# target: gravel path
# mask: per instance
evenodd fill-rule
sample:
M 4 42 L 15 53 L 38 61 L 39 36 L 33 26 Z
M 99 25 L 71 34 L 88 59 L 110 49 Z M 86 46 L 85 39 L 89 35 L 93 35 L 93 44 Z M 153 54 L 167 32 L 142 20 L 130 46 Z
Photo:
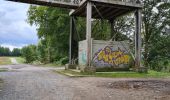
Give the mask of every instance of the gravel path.
M 13 65 L 14 64 L 18 64 L 17 60 L 14 58 L 10 58 Z
M 0 79 L 3 79 L 4 83 L 2 90 L 1 92 L 0 90 L 0 100 L 169 100 L 170 96 L 170 79 L 126 79 L 120 78 L 122 79 L 116 78 L 117 79 L 107 78 L 96 78 L 92 77 L 76 78 L 72 78 L 68 77 L 55 73 L 52 70 L 55 68 L 47 68 L 39 67 L 28 65 L 9 65 L 7 66 L 0 66 L 1 69 L 1 67 L 10 69 L 10 71 L 6 72 L 0 72 Z

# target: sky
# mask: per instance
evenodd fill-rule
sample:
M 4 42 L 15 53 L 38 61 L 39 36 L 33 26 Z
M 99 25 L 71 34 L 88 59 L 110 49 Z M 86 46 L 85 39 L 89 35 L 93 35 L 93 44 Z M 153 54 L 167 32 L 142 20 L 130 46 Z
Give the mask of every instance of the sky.
M 27 13 L 29 6 L 28 4 L 18 3 L 2 0 L 0 0 L 0 45 L 5 47 L 9 47 L 11 51 L 14 48 L 20 48 L 29 44 L 37 44 L 38 40 L 38 38 L 36 34 L 36 27 L 34 26 L 30 26 L 26 21 L 27 17 Z

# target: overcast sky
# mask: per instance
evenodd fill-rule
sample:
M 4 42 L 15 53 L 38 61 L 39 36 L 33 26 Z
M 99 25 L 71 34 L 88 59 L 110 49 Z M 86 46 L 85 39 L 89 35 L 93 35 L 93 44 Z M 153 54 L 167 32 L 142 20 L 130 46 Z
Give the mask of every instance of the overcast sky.
M 3 0 L 0 0 L 0 45 L 10 47 L 10 49 L 14 48 L 15 47 L 21 48 L 22 47 L 29 44 L 37 44 L 38 39 L 36 34 L 36 30 L 35 26 L 31 26 L 26 22 L 27 16 L 27 11 L 29 7 L 29 5 L 28 4 L 18 3 L 11 2 Z

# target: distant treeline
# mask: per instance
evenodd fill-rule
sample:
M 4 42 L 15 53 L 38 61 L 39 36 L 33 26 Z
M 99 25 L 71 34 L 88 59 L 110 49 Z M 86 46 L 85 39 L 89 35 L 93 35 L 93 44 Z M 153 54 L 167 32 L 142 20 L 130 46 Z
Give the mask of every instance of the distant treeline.
M 4 47 L 0 46 L 0 56 L 21 56 L 21 49 L 17 48 L 14 48 L 11 52 L 10 49 L 8 47 Z

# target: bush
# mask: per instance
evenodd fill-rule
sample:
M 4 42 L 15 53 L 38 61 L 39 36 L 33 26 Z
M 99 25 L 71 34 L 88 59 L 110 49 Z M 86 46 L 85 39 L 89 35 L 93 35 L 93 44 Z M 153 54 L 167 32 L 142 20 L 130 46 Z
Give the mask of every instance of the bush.
M 58 61 L 55 63 L 58 65 L 64 65 L 68 63 L 69 61 L 68 57 L 63 57 L 65 58 L 62 58 Z
M 26 46 L 22 48 L 22 55 L 25 59 L 27 64 L 28 63 L 31 63 L 36 60 L 37 60 L 37 56 L 36 47 L 35 45 L 28 45 L 30 46 Z

